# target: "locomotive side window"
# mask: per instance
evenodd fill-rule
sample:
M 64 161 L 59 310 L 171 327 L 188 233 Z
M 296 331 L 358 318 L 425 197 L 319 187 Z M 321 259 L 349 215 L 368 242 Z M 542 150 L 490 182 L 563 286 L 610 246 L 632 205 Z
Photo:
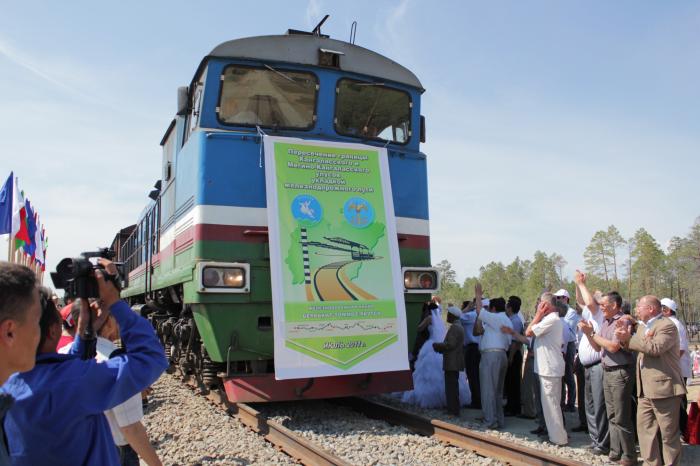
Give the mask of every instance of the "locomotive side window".
M 336 130 L 339 134 L 357 137 L 365 139 L 375 139 L 404 144 L 408 142 L 411 136 L 410 123 L 410 117 L 412 104 L 408 93 L 387 87 L 382 83 L 373 83 L 363 82 L 347 79 L 340 79 L 336 89 L 337 96 L 335 114 L 335 124 Z
M 318 84 L 316 76 L 311 73 L 276 69 L 271 67 L 257 68 L 235 65 L 225 67 L 222 77 L 222 86 L 218 109 L 218 119 L 225 124 L 241 126 L 256 126 L 286 129 L 310 129 L 314 124 L 316 117 L 315 113 Z

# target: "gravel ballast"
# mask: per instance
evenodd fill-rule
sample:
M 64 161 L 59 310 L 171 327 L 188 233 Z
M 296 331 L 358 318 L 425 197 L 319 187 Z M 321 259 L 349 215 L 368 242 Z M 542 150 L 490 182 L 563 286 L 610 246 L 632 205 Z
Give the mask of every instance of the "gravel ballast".
M 176 375 L 163 374 L 153 386 L 153 392 L 145 412 L 144 424 L 151 440 L 164 465 L 170 466 L 199 465 L 229 465 L 266 464 L 277 465 L 296 464 L 291 458 L 277 450 L 260 436 L 252 431 L 201 396 L 196 396 L 193 390 L 185 386 Z
M 337 456 L 353 464 L 365 465 L 499 465 L 504 463 L 491 459 L 482 457 L 468 451 L 442 443 L 433 439 L 415 434 L 404 428 L 390 425 L 383 421 L 370 419 L 347 408 L 322 401 L 309 401 L 300 403 L 277 403 L 257 408 L 270 418 L 282 423 L 288 428 L 305 437 Z

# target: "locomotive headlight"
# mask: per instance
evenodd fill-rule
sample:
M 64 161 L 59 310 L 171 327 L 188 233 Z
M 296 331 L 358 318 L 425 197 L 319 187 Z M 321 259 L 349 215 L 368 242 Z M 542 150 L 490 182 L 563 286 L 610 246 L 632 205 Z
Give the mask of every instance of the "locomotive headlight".
M 208 267 L 203 270 L 202 279 L 203 285 L 206 287 L 213 287 L 220 286 L 221 278 L 220 269 L 215 268 L 211 267 Z
M 238 288 L 242 287 L 245 282 L 245 270 L 238 268 L 233 269 L 225 269 L 224 274 L 223 281 L 226 286 Z
M 435 268 L 417 267 L 412 268 L 403 268 L 404 286 L 405 293 L 431 293 L 437 291 L 439 288 L 439 272 Z
M 239 263 L 199 263 L 197 267 L 199 272 L 201 286 L 199 292 L 226 293 L 245 293 L 249 292 L 249 274 L 250 268 L 249 264 Z

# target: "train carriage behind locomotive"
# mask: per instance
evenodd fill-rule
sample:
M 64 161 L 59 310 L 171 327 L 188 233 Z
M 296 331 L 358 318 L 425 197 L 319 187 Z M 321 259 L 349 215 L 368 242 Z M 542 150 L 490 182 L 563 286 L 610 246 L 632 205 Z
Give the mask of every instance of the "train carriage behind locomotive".
M 125 267 L 123 295 L 135 309 L 151 319 L 172 362 L 210 387 L 222 382 L 231 401 L 261 401 L 358 395 L 402 390 L 412 387 L 410 372 L 391 372 L 277 381 L 274 376 L 272 309 L 264 170 L 262 156 L 262 133 L 313 140 L 352 142 L 387 148 L 402 270 L 404 274 L 409 346 L 410 350 L 423 303 L 439 284 L 437 272 L 430 268 L 426 158 L 418 149 L 425 132 L 420 110 L 421 84 L 410 70 L 368 49 L 317 34 L 301 34 L 290 32 L 285 35 L 245 38 L 222 43 L 202 60 L 189 86 L 178 89 L 178 111 L 162 140 L 162 176 L 149 195 L 152 199 L 135 224 L 118 232 L 113 245 Z M 368 253 L 357 249 L 353 254 L 361 256 Z

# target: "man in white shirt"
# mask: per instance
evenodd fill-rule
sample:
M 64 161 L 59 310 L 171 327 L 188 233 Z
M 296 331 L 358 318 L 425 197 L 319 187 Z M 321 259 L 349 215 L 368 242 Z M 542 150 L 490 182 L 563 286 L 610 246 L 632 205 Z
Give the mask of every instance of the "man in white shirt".
M 505 311 L 505 300 L 501 298 L 490 299 L 489 310 L 482 310 L 481 300 L 482 294 L 481 286 L 478 282 L 475 287 L 477 320 L 474 330 L 475 335 L 483 332 L 479 346 L 481 357 L 479 369 L 482 411 L 484 427 L 492 429 L 498 429 L 504 426 L 504 413 L 502 401 L 503 390 L 507 365 L 507 357 L 506 353 L 511 343 L 511 336 L 500 331 L 503 325 L 512 329 L 512 324 Z
M 543 293 L 537 311 L 526 332 L 526 336 L 536 336 L 534 348 L 535 356 L 535 372 L 540 378 L 541 402 L 550 442 L 557 445 L 566 445 L 568 440 L 560 407 L 561 395 L 561 379 L 564 375 L 565 363 L 561 353 L 562 341 L 562 323 L 555 305 L 555 298 L 552 293 Z
M 585 408 L 589 435 L 592 442 L 589 447 L 594 453 L 601 455 L 607 455 L 610 447 L 610 436 L 604 394 L 602 358 L 601 352 L 594 349 L 581 330 L 579 330 L 579 345 L 578 350 L 579 360 L 584 369 L 585 377 Z M 587 288 L 585 275 L 577 270 L 574 277 L 577 288 L 577 300 L 580 305 L 584 306 L 579 324 L 579 328 L 587 323 L 591 325 L 596 333 L 600 332 L 604 318 L 604 316 L 596 299 Z
M 680 347 L 680 362 L 681 375 L 685 384 L 687 384 L 687 380 L 691 377 L 690 361 L 690 357 L 687 333 L 685 326 L 679 320 L 676 316 L 677 309 L 677 305 L 675 301 L 669 298 L 663 298 L 661 301 L 661 310 L 663 315 L 671 320 L 678 330 Z M 681 400 L 680 415 L 680 427 L 682 435 L 686 438 L 687 432 L 688 415 L 687 412 L 687 395 L 683 395 Z

